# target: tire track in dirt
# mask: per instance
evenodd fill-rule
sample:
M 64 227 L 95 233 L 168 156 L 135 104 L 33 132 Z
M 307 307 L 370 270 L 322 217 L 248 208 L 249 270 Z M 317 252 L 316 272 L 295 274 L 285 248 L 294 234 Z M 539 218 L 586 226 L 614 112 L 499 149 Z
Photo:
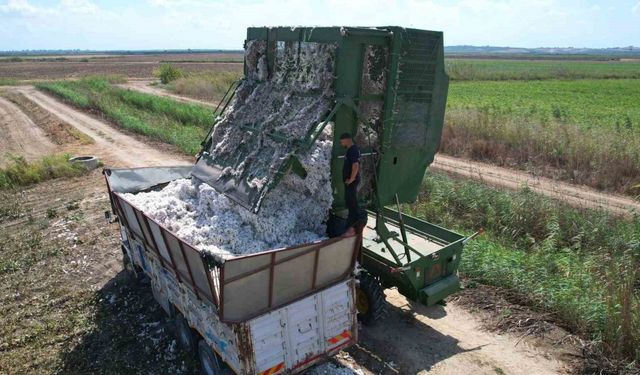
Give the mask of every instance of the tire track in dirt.
M 33 88 L 19 88 L 17 91 L 47 110 L 53 113 L 60 118 L 95 140 L 95 144 L 81 148 L 90 150 L 98 157 L 113 166 L 135 167 L 148 166 L 166 166 L 192 163 L 188 157 L 161 151 L 118 130 L 114 127 L 106 123 L 67 105 Z
M 436 305 L 429 307 L 409 301 L 395 289 L 385 291 L 390 307 L 389 316 L 360 331 L 360 345 L 381 357 L 382 361 L 387 363 L 385 371 L 374 371 L 369 368 L 367 374 L 467 374 L 509 374 L 514 375 L 567 373 L 570 366 L 563 356 L 576 350 L 568 346 L 562 347 L 534 343 L 527 338 L 519 337 L 512 333 L 499 334 L 482 329 L 482 319 L 486 317 L 471 312 L 454 302 L 450 302 L 445 306 Z M 356 364 L 361 356 L 355 351 Z
M 9 161 L 8 154 L 22 156 L 27 160 L 33 160 L 51 153 L 57 148 L 46 135 L 42 129 L 40 128 L 14 104 L 4 98 L 0 97 L 0 166 L 4 165 Z
M 483 182 L 491 186 L 515 190 L 527 186 L 536 193 L 564 202 L 579 208 L 600 208 L 618 215 L 630 216 L 634 214 L 640 214 L 640 203 L 631 198 L 609 193 L 602 192 L 586 187 L 557 181 L 547 178 L 535 176 L 528 173 L 464 159 L 456 158 L 442 154 L 438 154 L 430 168 L 437 171 L 444 172 L 456 176 Z

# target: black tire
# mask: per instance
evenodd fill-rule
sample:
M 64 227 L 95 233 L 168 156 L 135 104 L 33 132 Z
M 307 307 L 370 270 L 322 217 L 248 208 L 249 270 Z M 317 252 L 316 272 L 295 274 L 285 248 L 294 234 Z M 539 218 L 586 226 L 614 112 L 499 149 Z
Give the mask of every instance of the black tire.
M 146 280 L 146 276 L 142 270 L 138 267 L 132 263 L 129 257 L 126 253 L 123 253 L 122 263 L 123 265 L 123 269 L 125 272 L 129 281 L 134 284 L 144 284 Z
M 174 320 L 175 332 L 178 343 L 180 347 L 184 350 L 188 352 L 193 353 L 197 350 L 197 340 L 188 322 L 181 313 L 177 312 Z
M 223 369 L 222 362 L 218 356 L 211 348 L 204 339 L 201 339 L 198 344 L 198 354 L 200 365 L 201 370 L 201 374 L 206 375 L 219 375 L 223 374 Z
M 379 278 L 377 278 L 365 271 L 361 271 L 357 278 L 359 282 L 356 288 L 356 305 L 358 312 L 358 319 L 365 325 L 372 325 L 376 321 L 386 315 L 387 307 L 387 303 L 385 299 L 384 290 Z

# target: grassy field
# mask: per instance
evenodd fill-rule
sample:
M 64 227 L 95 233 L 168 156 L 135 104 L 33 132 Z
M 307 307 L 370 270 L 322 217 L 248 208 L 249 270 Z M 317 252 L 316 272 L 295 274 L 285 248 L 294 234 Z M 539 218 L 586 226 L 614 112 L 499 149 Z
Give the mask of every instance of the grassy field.
M 242 71 L 235 72 L 213 72 L 191 73 L 172 82 L 165 86 L 168 90 L 176 94 L 212 102 L 219 101 L 232 83 L 238 80 L 242 77 Z
M 60 177 L 70 177 L 82 175 L 88 171 L 85 168 L 68 162 L 70 155 L 51 155 L 34 162 L 27 162 L 23 157 L 14 157 L 11 163 L 4 168 L 0 168 L 0 189 L 5 189 L 21 187 Z
M 447 58 L 446 63 L 447 70 L 452 80 L 530 80 L 553 79 L 579 79 L 640 78 L 640 61 L 636 60 L 630 61 L 580 61 L 558 60 L 527 60 L 493 59 L 465 59 Z
M 467 231 L 471 228 L 483 227 L 488 231 L 485 235 L 471 242 L 465 249 L 461 269 L 466 275 L 482 282 L 514 290 L 542 310 L 552 312 L 578 332 L 590 335 L 607 355 L 622 358 L 640 360 L 640 236 L 640 221 L 619 219 L 600 211 L 582 211 L 544 198 L 525 189 L 519 192 L 500 192 L 475 182 L 453 180 L 442 175 L 428 173 L 418 202 L 408 209 L 415 215 L 446 227 Z
M 180 103 L 175 100 L 118 88 L 111 85 L 107 79 L 101 78 L 93 78 L 76 81 L 63 81 L 38 84 L 36 87 L 59 97 L 71 104 L 82 109 L 99 112 L 110 120 L 130 131 L 152 137 L 174 145 L 187 154 L 192 155 L 200 150 L 200 143 L 204 138 L 213 123 L 213 111 L 209 108 L 195 104 Z

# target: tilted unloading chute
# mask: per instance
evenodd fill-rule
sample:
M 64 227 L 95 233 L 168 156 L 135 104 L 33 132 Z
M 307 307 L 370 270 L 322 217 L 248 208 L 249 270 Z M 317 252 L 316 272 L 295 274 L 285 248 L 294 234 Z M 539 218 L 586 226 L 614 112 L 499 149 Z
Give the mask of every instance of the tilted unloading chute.
M 334 217 L 340 217 L 344 211 L 344 188 L 341 171 L 345 150 L 339 145 L 339 135 L 345 132 L 355 134 L 363 156 L 361 160 L 362 180 L 360 196 L 375 224 L 364 228 L 361 263 L 373 274 L 411 298 L 432 304 L 458 289 L 457 269 L 462 249 L 468 238 L 400 213 L 400 204 L 415 202 L 426 169 L 434 158 L 442 132 L 448 85 L 448 78 L 444 69 L 443 38 L 441 32 L 393 27 L 335 27 L 301 28 L 278 27 L 274 28 L 249 28 L 245 45 L 244 78 L 230 90 L 218 107 L 224 110 L 206 141 L 192 174 L 243 206 L 257 212 L 265 195 L 276 186 L 286 173 L 294 172 L 304 177 L 306 173 L 297 157 L 308 150 L 326 126 L 332 126 L 333 140 L 331 171 Z
M 231 110 L 231 116 L 223 116 L 206 141 L 194 174 L 245 206 L 257 211 L 263 196 L 295 162 L 295 155 L 309 147 L 326 124 L 330 122 L 334 125 L 334 147 L 332 169 L 335 209 L 342 209 L 342 183 L 340 174 L 342 150 L 337 139 L 343 131 L 356 134 L 369 168 L 367 192 L 368 202 L 381 206 L 396 203 L 396 194 L 401 203 L 415 201 L 424 172 L 433 159 L 442 131 L 448 83 L 444 69 L 442 33 L 394 27 L 368 28 L 333 28 L 249 28 L 246 45 L 245 77 L 229 98 L 235 95 L 234 108 L 245 107 L 243 111 Z

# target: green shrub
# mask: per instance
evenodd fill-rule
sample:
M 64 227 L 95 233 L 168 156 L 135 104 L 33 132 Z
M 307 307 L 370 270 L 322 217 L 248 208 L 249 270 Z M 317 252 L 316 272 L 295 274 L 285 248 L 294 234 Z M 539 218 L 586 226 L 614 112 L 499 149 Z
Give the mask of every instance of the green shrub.
M 86 169 L 80 166 L 67 162 L 71 156 L 65 154 L 61 155 L 46 156 L 34 162 L 28 162 L 22 157 L 13 157 L 9 165 L 0 170 L 0 188 L 4 189 L 24 186 L 56 178 L 78 176 L 88 172 Z
M 9 86 L 18 85 L 19 83 L 19 81 L 15 79 L 9 78 L 0 77 L 0 86 Z
M 185 75 L 182 70 L 173 66 L 169 64 L 161 64 L 159 68 L 156 69 L 155 74 L 160 80 L 162 84 L 167 84 Z

